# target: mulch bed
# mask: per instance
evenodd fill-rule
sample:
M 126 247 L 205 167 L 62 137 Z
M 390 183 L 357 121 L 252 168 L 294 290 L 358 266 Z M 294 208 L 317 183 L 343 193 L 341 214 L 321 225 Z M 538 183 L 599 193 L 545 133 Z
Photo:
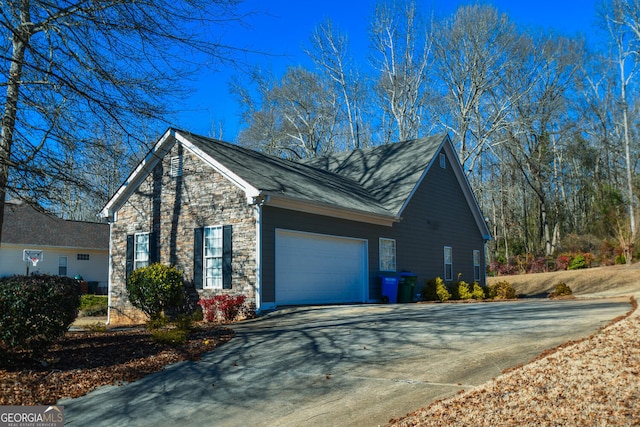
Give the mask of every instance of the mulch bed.
M 51 405 L 65 397 L 79 397 L 100 386 L 132 382 L 154 372 L 161 371 L 167 365 L 186 360 L 197 360 L 205 353 L 228 341 L 234 336 L 234 332 L 229 329 L 217 326 L 203 326 L 191 332 L 185 344 L 176 347 L 154 343 L 148 330 L 139 328 L 135 329 L 109 330 L 102 332 L 69 332 L 43 355 L 35 359 L 23 353 L 9 360 L 3 355 L 0 359 L 0 405 Z

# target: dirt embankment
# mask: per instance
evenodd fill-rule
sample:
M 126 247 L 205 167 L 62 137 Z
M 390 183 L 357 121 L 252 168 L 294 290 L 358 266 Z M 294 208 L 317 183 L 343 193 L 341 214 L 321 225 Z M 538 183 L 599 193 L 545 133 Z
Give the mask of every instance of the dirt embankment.
M 520 275 L 492 277 L 487 278 L 488 285 L 501 281 L 509 281 L 520 295 L 530 297 L 546 297 L 555 287 L 558 283 L 563 282 L 571 288 L 574 295 L 584 297 L 603 297 L 625 295 L 632 293 L 640 284 L 640 263 L 629 265 L 621 265 L 566 271 Z

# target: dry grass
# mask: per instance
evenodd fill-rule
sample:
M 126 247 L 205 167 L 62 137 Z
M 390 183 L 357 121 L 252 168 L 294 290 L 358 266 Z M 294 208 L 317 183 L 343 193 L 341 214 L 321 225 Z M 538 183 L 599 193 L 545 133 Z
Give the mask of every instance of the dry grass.
M 632 293 L 640 288 L 640 263 L 635 264 L 593 268 L 581 270 L 565 271 L 546 273 L 492 277 L 487 279 L 488 285 L 500 281 L 509 281 L 520 295 L 544 297 L 555 288 L 558 283 L 563 282 L 573 289 L 574 295 L 583 296 L 606 296 L 627 295 Z
M 618 319 L 592 336 L 578 342 L 569 343 L 546 353 L 527 365 L 512 370 L 485 384 L 418 410 L 398 420 L 390 420 L 392 426 L 627 426 L 640 426 L 640 314 L 633 298 L 634 308 L 624 319 Z M 547 273 L 534 275 L 501 277 L 513 283 L 519 293 L 531 295 L 544 295 L 560 281 L 567 283 L 577 295 L 603 296 L 629 294 L 640 295 L 640 266 L 617 266 L 576 272 Z

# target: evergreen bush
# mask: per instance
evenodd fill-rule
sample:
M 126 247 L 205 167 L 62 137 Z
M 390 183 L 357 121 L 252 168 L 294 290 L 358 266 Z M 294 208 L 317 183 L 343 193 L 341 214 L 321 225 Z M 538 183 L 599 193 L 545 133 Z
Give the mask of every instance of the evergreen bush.
M 477 300 L 481 300 L 485 299 L 485 291 L 481 285 L 477 282 L 474 282 L 473 286 L 472 297 L 473 299 Z
M 127 290 L 129 294 L 129 299 L 132 305 L 142 311 L 152 320 L 161 317 L 163 311 L 180 306 L 183 302 L 184 298 L 183 283 L 183 272 L 172 266 L 168 266 L 158 263 L 156 263 L 133 271 L 130 276 L 127 282 Z
M 447 289 L 445 285 L 443 280 L 439 277 L 437 278 L 436 279 L 436 293 L 438 297 L 438 299 L 442 302 L 449 300 L 451 297 L 451 295 Z
M 0 348 L 4 348 L 10 352 L 24 350 L 36 353 L 46 350 L 53 342 L 64 335 L 77 316 L 80 303 L 80 290 L 76 281 L 67 277 L 43 275 L 32 275 L 30 276 L 14 276 L 0 279 Z
M 488 294 L 489 298 L 494 299 L 500 300 L 509 299 L 513 299 L 517 298 L 516 292 L 511 283 L 507 281 L 501 281 L 488 286 Z
M 464 281 L 461 281 L 457 283 L 457 290 L 459 298 L 459 299 L 463 300 L 472 299 L 473 295 L 470 289 L 469 284 Z
M 572 295 L 572 291 L 570 287 L 563 282 L 559 282 L 555 287 L 554 291 L 549 294 L 549 298 Z

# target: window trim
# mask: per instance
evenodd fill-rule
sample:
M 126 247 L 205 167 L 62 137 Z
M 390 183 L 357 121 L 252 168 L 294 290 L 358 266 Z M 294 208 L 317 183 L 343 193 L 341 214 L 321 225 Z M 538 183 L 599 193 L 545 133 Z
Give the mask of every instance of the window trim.
M 397 244 L 396 239 L 387 238 L 379 237 L 379 267 L 380 271 L 397 272 Z M 390 264 L 388 265 L 384 262 L 383 255 L 383 245 L 388 243 L 392 243 L 392 247 L 393 253 L 391 254 L 392 258 L 392 269 Z M 384 254 L 386 256 L 388 254 Z
M 202 261 L 203 269 L 203 289 L 223 289 L 224 268 L 223 266 L 224 258 L 223 260 L 224 242 L 224 230 L 222 225 L 217 225 L 213 226 L 207 226 L 203 227 Z M 207 230 L 219 230 L 219 247 L 213 247 L 214 252 L 217 248 L 218 255 L 213 255 L 207 256 Z M 217 275 L 208 276 L 207 260 L 218 260 L 219 267 L 213 271 L 219 272 L 219 276 Z M 212 239 L 216 239 L 214 235 Z
M 443 256 L 444 266 L 444 281 L 452 281 L 453 279 L 453 250 L 451 246 L 444 246 Z M 449 262 L 447 262 L 447 252 L 449 252 Z M 450 265 L 449 269 L 446 267 Z M 447 273 L 449 273 L 449 276 L 447 276 Z
M 147 266 L 150 264 L 151 254 L 151 233 L 149 232 L 134 233 L 133 263 L 133 270 Z M 139 252 L 138 249 L 139 242 L 137 237 L 147 235 L 146 244 L 146 259 L 142 259 L 138 257 Z M 138 265 L 142 263 L 144 265 Z
M 473 250 L 473 254 L 474 272 L 474 281 L 479 281 L 480 279 L 480 271 L 481 267 L 480 258 L 480 250 Z
M 68 274 L 68 265 L 69 265 L 67 256 L 59 256 L 58 259 L 58 276 L 67 276 Z M 62 260 L 64 260 L 64 264 L 63 266 Z M 64 268 L 64 274 L 62 270 L 62 269 Z

